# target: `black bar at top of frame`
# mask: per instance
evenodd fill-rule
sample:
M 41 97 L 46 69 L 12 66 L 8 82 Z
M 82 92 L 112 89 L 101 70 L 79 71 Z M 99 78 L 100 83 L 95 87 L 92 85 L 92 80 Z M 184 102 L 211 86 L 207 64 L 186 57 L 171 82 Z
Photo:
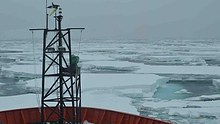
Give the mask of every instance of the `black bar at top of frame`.
M 58 31 L 58 29 L 49 29 L 41 28 L 37 28 L 35 29 L 28 29 L 31 31 L 43 30 L 52 31 Z M 61 31 L 74 30 L 84 30 L 86 28 L 68 28 L 64 29 L 61 29 Z

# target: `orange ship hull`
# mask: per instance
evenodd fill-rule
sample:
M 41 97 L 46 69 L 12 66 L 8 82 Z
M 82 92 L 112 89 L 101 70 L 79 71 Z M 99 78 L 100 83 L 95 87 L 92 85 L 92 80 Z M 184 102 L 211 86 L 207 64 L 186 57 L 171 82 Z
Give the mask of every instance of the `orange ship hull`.
M 82 112 L 82 122 L 87 121 L 91 123 L 98 124 L 170 124 L 170 122 L 163 121 L 141 116 L 125 113 L 102 109 L 94 108 L 83 107 L 81 110 Z M 33 124 L 39 122 L 40 122 L 40 115 L 39 108 L 29 108 L 25 109 L 21 109 L 5 111 L 0 112 L 0 124 Z M 54 116 L 48 121 L 52 121 L 58 117 Z M 70 111 L 71 109 L 67 107 L 66 109 L 65 107 L 65 112 Z M 48 116 L 49 114 L 47 110 L 45 112 L 46 114 L 44 115 Z M 67 119 L 72 119 L 69 117 L 64 117 Z

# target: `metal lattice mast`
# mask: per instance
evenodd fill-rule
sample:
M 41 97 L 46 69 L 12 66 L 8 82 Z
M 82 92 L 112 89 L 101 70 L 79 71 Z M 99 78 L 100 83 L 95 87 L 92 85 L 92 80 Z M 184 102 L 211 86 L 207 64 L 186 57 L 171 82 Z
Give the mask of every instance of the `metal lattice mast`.
M 58 25 L 58 30 L 55 26 L 55 29 L 48 29 L 47 27 L 44 29 L 29 29 L 32 30 L 44 30 L 43 37 L 43 51 L 42 74 L 42 86 L 41 109 L 41 123 L 44 124 L 48 122 L 53 122 L 61 124 L 67 123 L 72 124 L 81 123 L 81 80 L 80 69 L 77 65 L 77 63 L 74 63 L 72 57 L 74 56 L 71 50 L 71 40 L 70 31 L 75 29 L 80 30 L 84 30 L 84 28 L 70 28 L 62 29 L 61 24 L 63 17 L 60 11 L 58 16 L 55 16 L 55 20 Z M 65 108 L 68 107 L 72 107 L 71 111 L 66 111 Z M 56 72 L 52 71 L 55 66 L 59 70 Z M 48 35 L 53 35 L 49 40 Z M 47 115 L 44 113 L 49 113 Z M 58 93 L 58 95 L 55 94 Z

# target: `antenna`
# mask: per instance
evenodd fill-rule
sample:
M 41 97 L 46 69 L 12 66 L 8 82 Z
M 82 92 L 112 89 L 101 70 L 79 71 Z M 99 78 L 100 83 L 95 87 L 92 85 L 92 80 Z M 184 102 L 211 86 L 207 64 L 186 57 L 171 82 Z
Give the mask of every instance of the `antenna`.
M 57 16 L 58 18 L 57 14 L 57 10 L 59 9 L 59 13 L 60 13 L 62 9 L 61 10 L 60 5 L 54 4 L 52 1 L 52 5 L 48 6 L 47 0 L 46 2 L 46 27 L 48 30 L 49 26 L 49 16 L 55 15 L 54 16 L 55 20 L 54 18 L 55 29 L 57 29 Z M 51 10 L 50 14 L 48 14 L 48 9 L 52 9 Z
M 45 5 L 46 13 L 46 26 L 45 26 L 47 30 L 48 28 L 48 12 L 47 8 L 48 4 L 48 0 L 46 0 L 46 7 Z

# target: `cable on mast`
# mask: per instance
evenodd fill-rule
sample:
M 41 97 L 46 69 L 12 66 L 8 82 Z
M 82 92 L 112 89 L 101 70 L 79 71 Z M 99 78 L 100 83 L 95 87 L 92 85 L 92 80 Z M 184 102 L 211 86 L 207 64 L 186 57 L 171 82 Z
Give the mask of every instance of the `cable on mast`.
M 77 55 L 79 56 L 81 44 L 82 38 L 82 31 L 84 30 L 81 30 L 80 33 L 79 45 L 78 48 L 79 46 L 78 51 Z
M 34 74 L 35 76 L 37 72 L 36 71 L 36 57 L 35 53 L 36 55 L 35 50 L 35 44 L 34 35 L 34 31 L 30 31 L 32 32 L 32 43 L 33 49 L 32 47 L 33 52 L 32 50 L 33 54 L 34 67 L 33 71 L 34 69 Z M 37 104 L 39 109 L 39 113 L 41 111 L 40 108 L 41 106 L 40 101 L 40 97 L 38 92 L 37 91 L 38 87 L 39 88 L 37 84 L 36 77 L 34 77 L 35 88 L 35 92 Z

